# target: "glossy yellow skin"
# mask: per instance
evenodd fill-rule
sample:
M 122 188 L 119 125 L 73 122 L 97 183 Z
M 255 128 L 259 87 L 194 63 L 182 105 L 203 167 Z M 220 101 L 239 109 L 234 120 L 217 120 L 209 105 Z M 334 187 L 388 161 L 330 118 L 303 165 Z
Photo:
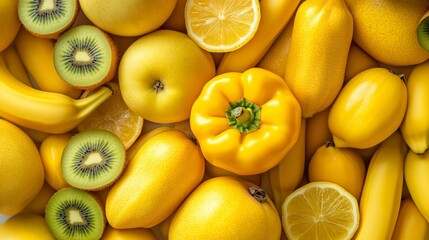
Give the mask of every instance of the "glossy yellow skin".
M 9 240 L 39 239 L 50 240 L 55 240 L 55 239 L 48 228 L 46 223 L 44 217 L 41 216 L 34 213 L 20 213 L 12 217 L 2 224 L 0 224 L 0 235 L 2 239 Z
M 260 68 L 252 68 L 242 73 L 234 72 L 219 75 L 212 79 L 206 84 L 201 93 L 194 103 L 191 111 L 190 124 L 192 131 L 197 139 L 206 160 L 215 166 L 240 175 L 250 175 L 262 173 L 277 165 L 298 139 L 301 120 L 301 113 L 299 104 L 281 77 L 267 70 Z M 261 108 L 261 118 L 259 128 L 250 133 L 242 133 L 228 124 L 225 112 L 230 106 L 230 102 L 237 102 L 244 98 Z
M 409 147 L 416 153 L 419 154 L 423 153 L 429 148 L 429 82 L 427 77 L 429 73 L 429 62 L 425 62 L 415 66 L 412 71 L 409 78 L 407 79 L 408 101 L 406 113 L 400 128 L 402 134 Z
M 297 141 L 294 145 L 281 161 L 276 166 L 272 168 L 268 171 L 270 179 L 270 183 L 273 194 L 273 200 L 275 204 L 278 211 L 281 212 L 281 208 L 284 201 L 288 195 L 297 189 L 302 180 L 304 176 L 305 168 L 305 141 L 306 123 L 306 119 L 302 119 L 301 124 L 299 136 Z
M 224 240 L 226 239 L 243 240 L 255 239 L 274 240 L 279 240 L 281 232 L 281 224 L 279 215 L 272 201 L 268 198 L 262 203 L 256 200 L 249 192 L 248 187 L 258 187 L 249 182 L 234 177 L 224 176 L 209 179 L 199 185 L 189 196 L 179 208 L 173 217 L 169 229 L 168 240 L 197 239 Z
M 202 180 L 204 173 L 204 159 L 198 146 L 183 133 L 179 130 L 169 130 L 157 134 L 149 139 L 138 151 L 121 176 L 118 180 L 111 188 L 107 196 L 105 207 L 106 211 L 106 216 L 111 226 L 118 229 L 143 227 L 148 228 L 155 226 L 167 218 L 181 203 L 186 197 Z
M 36 196 L 21 212 L 22 213 L 30 212 L 31 213 L 35 213 L 39 215 L 44 216 L 46 206 L 49 200 L 56 191 L 54 188 L 53 188 L 45 181 L 40 191 L 39 192 Z
M 307 118 L 306 123 L 305 152 L 305 156 L 308 166 L 308 163 L 313 155 L 317 150 L 321 146 L 325 144 L 328 140 L 332 140 L 332 135 L 329 129 L 328 123 L 328 119 L 330 108 L 330 107 L 314 115 L 310 118 Z
M 2 20 L 0 23 L 0 52 L 7 48 L 13 42 L 16 35 L 19 30 L 21 23 L 18 17 L 17 6 L 18 0 L 9 0 L 7 1 L 0 1 L 0 16 L 2 16 Z
M 265 54 L 288 23 L 298 7 L 300 0 L 261 0 L 260 5 L 261 17 L 257 31 L 250 41 L 243 46 L 236 50 L 231 52 L 225 53 L 218 66 L 217 73 L 218 74 L 229 72 L 242 72 L 250 68 L 255 67 Z
M 16 78 L 25 84 L 31 87 L 32 87 L 32 84 L 25 67 L 22 62 L 16 49 L 15 46 L 11 45 L 5 49 L 2 53 L 8 69 Z
M 368 148 L 375 146 L 387 138 L 398 129 L 405 114 L 407 103 L 407 91 L 405 83 L 399 76 L 392 73 L 387 69 L 383 68 L 371 68 L 360 73 L 351 79 L 343 88 L 331 107 L 328 119 L 329 128 L 333 136 L 334 143 L 337 147 Z
M 288 57 L 285 66 L 285 80 L 300 103 L 302 110 L 302 116 L 306 118 L 310 117 L 331 105 L 343 85 L 348 53 L 352 39 L 353 27 L 353 19 L 343 0 L 333 0 L 327 1 L 311 0 L 307 0 L 300 5 L 296 13 Z
M 373 156 L 368 167 L 364 185 L 359 205 L 360 211 L 360 225 L 354 237 L 355 240 L 380 239 L 391 239 L 400 208 L 403 184 L 404 168 L 404 162 L 407 151 L 407 147 L 405 142 L 399 132 L 395 132 L 381 144 L 379 148 Z
M 16 49 L 21 60 L 27 70 L 31 75 L 38 88 L 44 91 L 60 93 L 76 99 L 81 95 L 82 91 L 75 88 L 60 78 L 55 68 L 53 54 L 54 56 L 54 49 L 55 41 L 52 39 L 47 39 L 35 36 L 24 29 L 22 27 L 16 36 L 15 45 Z
M 65 180 L 62 175 L 62 171 L 61 162 L 63 152 L 67 144 L 73 135 L 70 133 L 66 133 L 62 134 L 54 134 L 50 135 L 46 138 L 42 142 L 39 148 L 41 158 L 44 168 L 45 175 L 45 179 L 54 189 L 59 190 L 66 187 L 70 186 Z
M 13 215 L 19 212 L 37 196 L 43 185 L 44 181 L 44 174 L 43 167 L 37 147 L 30 137 L 23 132 L 19 127 L 8 121 L 0 118 L 0 130 L 1 134 L 0 141 L 0 175 L 2 179 L 0 182 L 0 214 Z
M 157 240 L 156 236 L 155 235 L 150 229 L 141 228 L 123 229 L 115 229 L 108 225 L 105 229 L 103 235 L 100 240 Z
M 424 239 L 429 226 L 429 224 L 420 212 L 416 206 L 412 198 L 405 198 L 401 203 L 400 211 L 395 226 L 392 238 L 392 240 Z
M 361 195 L 366 174 L 366 169 L 364 159 L 356 152 L 352 149 L 346 148 L 339 148 L 328 143 L 324 145 L 320 146 L 312 157 L 309 164 L 308 171 L 309 182 L 322 181 L 326 181 L 336 183 L 352 194 L 358 201 Z
M 428 204 L 429 198 L 429 193 L 426 188 L 429 181 L 429 151 L 419 155 L 410 150 L 407 155 L 405 161 L 405 172 L 404 170 L 405 179 L 409 192 L 416 206 L 427 221 L 429 222 L 429 208 Z

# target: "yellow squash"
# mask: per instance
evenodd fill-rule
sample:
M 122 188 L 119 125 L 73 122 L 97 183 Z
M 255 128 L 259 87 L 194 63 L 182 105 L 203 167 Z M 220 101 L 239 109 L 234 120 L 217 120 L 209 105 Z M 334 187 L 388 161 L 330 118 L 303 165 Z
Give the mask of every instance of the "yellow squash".
M 333 136 L 334 143 L 338 147 L 367 148 L 373 147 L 383 141 L 399 128 L 406 111 L 407 103 L 407 90 L 404 82 L 401 77 L 391 72 L 385 68 L 371 68 L 360 73 L 351 79 L 343 88 L 331 107 L 328 119 L 329 128 Z
M 408 188 L 410 194 L 416 206 L 427 221 L 429 222 L 429 204 L 428 206 L 429 198 L 429 192 L 427 188 L 427 184 L 429 183 L 429 150 L 422 154 L 417 154 L 410 150 L 407 155 L 405 161 L 405 168 L 404 172 L 406 184 Z
M 429 146 L 429 81 L 428 77 L 429 73 L 429 62 L 425 62 L 415 66 L 407 80 L 408 100 L 407 108 L 403 122 L 402 122 L 400 130 L 404 138 L 411 150 L 418 154 L 425 152 Z
M 405 157 L 407 153 L 407 147 L 405 142 L 399 132 L 395 132 L 380 145 L 380 147 L 373 156 L 370 162 L 367 172 L 359 205 L 360 213 L 360 225 L 354 237 L 355 240 L 382 239 L 391 239 L 400 207 L 403 183 L 404 163 Z
M 242 73 L 232 72 L 218 75 L 206 83 L 200 95 L 194 103 L 191 111 L 190 122 L 191 129 L 195 136 L 207 161 L 216 166 L 240 175 L 250 175 L 262 173 L 277 165 L 298 139 L 301 121 L 301 115 L 300 106 L 283 79 L 279 76 L 267 70 L 260 68 L 252 68 Z
M 300 103 L 303 117 L 308 118 L 321 111 L 331 105 L 343 85 L 348 53 L 352 39 L 353 27 L 353 19 L 343 0 L 332 0 L 328 1 L 312 0 L 307 0 L 302 3 L 297 10 L 295 18 L 289 52 L 286 63 L 285 72 L 285 80 Z

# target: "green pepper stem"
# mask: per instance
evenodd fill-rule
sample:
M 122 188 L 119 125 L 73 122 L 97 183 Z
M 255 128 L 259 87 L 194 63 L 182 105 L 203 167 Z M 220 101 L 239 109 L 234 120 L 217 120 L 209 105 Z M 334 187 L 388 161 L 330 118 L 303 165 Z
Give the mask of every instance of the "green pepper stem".
M 226 110 L 226 115 L 229 126 L 234 127 L 242 133 L 246 133 L 251 132 L 259 128 L 260 120 L 261 108 L 255 104 L 250 102 L 243 98 L 243 99 L 239 101 L 234 103 L 230 103 L 230 107 Z

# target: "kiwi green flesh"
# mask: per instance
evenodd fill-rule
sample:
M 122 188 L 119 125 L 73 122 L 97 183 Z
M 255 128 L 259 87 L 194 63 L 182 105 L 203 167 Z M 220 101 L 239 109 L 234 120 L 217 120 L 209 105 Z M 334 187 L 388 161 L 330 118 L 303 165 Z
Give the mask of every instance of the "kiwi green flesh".
M 44 0 L 40 1 L 30 0 L 18 0 L 18 16 L 24 27 L 30 32 L 36 35 L 42 36 L 55 35 L 64 31 L 70 26 L 72 25 L 77 16 L 79 9 L 77 0 Z
M 417 33 L 418 41 L 421 47 L 426 50 L 429 51 L 429 15 L 421 20 L 417 28 Z
M 48 202 L 45 209 L 45 220 L 49 229 L 56 239 L 72 240 L 73 239 L 100 239 L 103 233 L 105 227 L 104 214 L 103 209 L 95 198 L 88 193 L 82 190 L 74 188 L 63 188 L 55 193 Z
M 89 25 L 82 25 L 70 29 L 63 33 L 55 44 L 54 49 L 54 64 L 57 72 L 62 79 L 75 87 L 85 89 L 91 89 L 104 83 L 112 79 L 114 74 L 111 74 L 115 71 L 116 63 L 116 50 L 109 36 L 97 27 Z
M 63 152 L 61 164 L 63 177 L 68 184 L 79 189 L 90 190 L 101 190 L 111 185 L 118 179 L 122 172 L 125 165 L 125 149 L 123 144 L 117 136 L 109 131 L 105 130 L 87 130 L 74 135 L 67 144 Z

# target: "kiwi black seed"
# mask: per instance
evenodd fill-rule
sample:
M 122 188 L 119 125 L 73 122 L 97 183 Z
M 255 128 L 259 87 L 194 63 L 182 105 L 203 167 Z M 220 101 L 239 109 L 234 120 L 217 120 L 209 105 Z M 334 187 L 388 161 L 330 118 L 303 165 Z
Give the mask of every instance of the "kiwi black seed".
M 113 184 L 119 178 L 123 171 L 125 164 L 125 149 L 123 144 L 117 136 L 111 132 L 106 130 L 86 130 L 78 133 L 71 138 L 64 149 L 61 162 L 63 176 L 66 182 L 73 187 L 89 191 L 96 191 L 101 190 Z
M 113 79 L 116 74 L 118 62 L 118 52 L 110 36 L 96 26 L 88 25 L 81 25 L 72 28 L 61 34 L 54 46 L 54 63 L 56 70 L 61 78 L 65 81 L 79 89 L 91 90 Z
M 54 237 L 57 239 L 68 240 L 75 240 L 73 239 L 85 240 L 100 239 L 106 226 L 106 219 L 104 213 L 104 209 L 99 200 L 89 193 L 79 189 L 73 188 L 62 188 L 52 195 L 45 208 L 45 220 L 49 229 Z
M 78 0 L 18 0 L 18 16 L 24 27 L 24 28 L 35 35 L 46 38 L 56 39 L 60 34 L 68 29 L 73 24 L 77 17 L 79 10 L 79 5 Z
M 428 13 L 424 15 L 420 21 L 417 28 L 417 35 L 418 41 L 421 47 L 426 50 L 429 51 L 429 13 Z

